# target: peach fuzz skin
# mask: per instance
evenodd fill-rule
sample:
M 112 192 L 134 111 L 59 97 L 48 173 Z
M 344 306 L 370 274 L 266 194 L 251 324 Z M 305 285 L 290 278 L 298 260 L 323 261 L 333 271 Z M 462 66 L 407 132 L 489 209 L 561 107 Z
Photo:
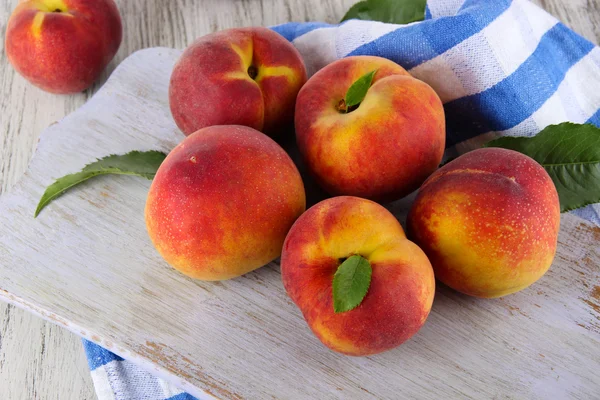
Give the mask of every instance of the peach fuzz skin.
M 434 90 L 425 83 L 413 78 L 400 66 L 383 58 L 367 56 L 356 56 L 338 60 L 319 71 L 305 84 L 298 95 L 295 118 L 296 136 L 299 148 L 312 174 L 320 185 L 332 195 L 352 195 L 378 201 L 390 201 L 398 199 L 412 192 L 438 167 L 443 155 L 445 143 L 445 119 L 442 104 Z M 349 87 L 360 77 L 373 70 L 377 70 L 372 85 L 358 108 L 348 113 L 341 113 L 338 109 L 339 102 L 344 99 Z
M 193 278 L 210 281 L 234 278 L 267 264 L 280 255 L 285 236 L 293 223 L 305 209 L 305 194 L 302 180 L 293 162 L 280 146 L 263 134 L 251 128 L 239 126 L 215 126 L 201 130 L 183 140 L 168 156 L 160 167 L 150 188 L 145 209 L 145 217 L 148 233 L 157 250 L 168 263 L 181 272 Z
M 323 201 L 312 207 L 297 220 L 287 236 L 282 253 L 281 268 L 283 283 L 288 294 L 300 309 L 313 332 L 326 346 L 335 351 L 352 356 L 365 356 L 389 350 L 405 342 L 422 327 L 431 309 L 435 290 L 434 274 L 428 259 L 418 246 L 407 239 L 401 226 L 393 215 L 383 207 L 366 199 L 342 196 Z M 342 260 L 356 254 L 366 257 L 372 267 L 372 280 L 366 296 L 357 308 L 343 313 L 335 313 L 333 308 L 332 285 L 333 277 Z
M 119 12 L 113 0 L 26 0 L 20 2 L 13 12 L 9 20 L 6 33 L 5 46 L 9 61 L 20 74 L 33 84 L 46 91 L 59 94 L 77 93 L 86 89 L 92 85 L 115 55 L 120 45 L 122 37 L 122 27 Z
M 546 171 L 534 160 L 520 153 L 510 150 L 494 148 L 486 148 L 470 152 L 449 163 L 434 173 L 422 186 L 408 216 L 408 235 L 423 249 L 431 261 L 437 278 L 442 282 L 460 292 L 477 297 L 492 298 L 503 296 L 524 289 L 540 278 L 549 269 L 555 254 L 560 221 L 560 207 L 556 188 Z
M 306 80 L 306 71 L 302 58 L 295 48 L 283 37 L 275 32 L 265 28 L 240 28 L 221 31 L 204 36 L 187 48 L 177 63 L 171 77 L 169 92 L 171 112 L 179 128 L 187 135 L 199 129 L 213 125 L 234 124 L 248 126 L 272 136 L 292 122 L 295 102 L 299 90 Z

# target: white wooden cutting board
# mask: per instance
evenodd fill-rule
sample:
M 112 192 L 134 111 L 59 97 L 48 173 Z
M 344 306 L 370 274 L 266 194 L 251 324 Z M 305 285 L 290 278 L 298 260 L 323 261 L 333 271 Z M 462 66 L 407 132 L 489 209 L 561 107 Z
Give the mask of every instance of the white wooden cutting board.
M 158 374 L 198 397 L 311 399 L 360 398 L 593 398 L 600 394 L 600 229 L 570 215 L 563 216 L 557 256 L 549 272 L 537 283 L 521 293 L 495 300 L 472 299 L 442 287 L 438 288 L 432 312 L 425 326 L 413 339 L 391 352 L 364 358 L 351 358 L 328 351 L 313 335 L 283 289 L 277 262 L 232 281 L 209 283 L 191 280 L 170 268 L 155 251 L 146 234 L 142 211 L 150 181 L 133 177 L 102 177 L 89 181 L 49 205 L 36 220 L 32 214 L 45 187 L 58 177 L 77 171 L 92 160 L 113 153 L 154 149 L 167 152 L 183 139 L 170 116 L 167 94 L 170 71 L 181 51 L 157 47 L 135 53 L 120 65 L 103 88 L 85 106 L 43 132 L 35 157 L 21 182 L 0 199 L 0 296 L 69 329 Z M 401 217 L 406 204 L 399 203 L 390 207 Z

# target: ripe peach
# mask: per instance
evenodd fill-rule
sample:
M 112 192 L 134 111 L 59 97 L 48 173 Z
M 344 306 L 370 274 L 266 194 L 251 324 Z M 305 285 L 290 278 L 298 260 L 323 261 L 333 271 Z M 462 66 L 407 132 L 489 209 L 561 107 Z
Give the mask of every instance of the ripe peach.
M 305 195 L 302 180 L 293 162 L 280 146 L 271 139 L 256 130 L 241 126 L 213 126 L 194 133 L 181 142 L 168 156 L 159 169 L 150 188 L 145 210 L 145 216 L 148 233 L 157 250 L 170 265 L 190 277 L 205 280 L 221 280 L 233 278 L 258 268 L 278 257 L 288 230 L 305 208 Z
M 294 107 L 297 94 L 306 79 L 306 71 L 302 58 L 293 45 L 280 35 L 270 29 L 254 27 L 224 30 L 204 36 L 187 48 L 177 63 L 172 74 L 169 91 L 171 111 L 178 126 L 186 135 L 208 126 L 230 124 L 243 125 L 251 127 L 271 135 L 293 120 Z
M 431 261 L 437 278 L 448 286 L 469 295 L 490 298 L 506 295 L 524 289 L 540 278 L 550 267 L 555 254 L 560 220 L 560 207 L 556 189 L 545 169 L 532 159 L 515 151 L 496 148 L 486 148 L 470 152 L 449 163 L 434 173 L 422 186 L 408 216 L 408 234 L 425 252 Z
M 119 12 L 113 0 L 23 0 L 17 5 L 8 22 L 5 44 L 8 59 L 17 71 L 34 85 L 49 92 L 62 94 L 79 92 L 91 86 L 115 55 L 120 45 L 122 37 L 122 27 Z
M 403 343 L 416 333 L 424 323 L 430 311 L 434 297 L 435 281 L 431 264 L 419 247 L 407 239 L 400 224 L 392 214 L 383 207 L 369 200 L 344 196 L 325 200 L 312 207 L 296 221 L 285 240 L 281 261 L 281 270 L 283 282 L 288 294 L 302 312 L 308 324 L 317 337 L 329 348 L 345 354 L 359 356 L 379 353 L 393 348 Z M 371 283 L 366 295 L 359 306 L 349 311 L 338 313 L 334 312 L 332 293 L 332 281 L 341 261 L 353 255 L 360 255 L 369 261 L 372 269 Z
M 403 197 L 416 189 L 438 166 L 442 158 L 445 144 L 445 120 L 442 104 L 436 93 L 425 83 L 413 78 L 400 66 L 384 58 L 365 56 L 356 56 L 338 60 L 319 71 L 306 83 L 299 93 L 296 105 L 295 123 L 298 146 L 311 172 L 323 188 L 333 195 L 352 195 L 379 201 L 391 201 Z M 372 71 L 376 71 L 373 82 L 364 99 L 357 108 L 349 112 L 340 109 L 340 102 L 344 99 L 349 88 L 358 78 Z

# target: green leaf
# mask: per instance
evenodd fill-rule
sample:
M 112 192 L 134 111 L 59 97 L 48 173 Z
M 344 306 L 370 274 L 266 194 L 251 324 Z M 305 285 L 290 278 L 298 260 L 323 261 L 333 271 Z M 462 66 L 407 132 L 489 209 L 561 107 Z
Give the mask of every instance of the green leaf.
M 341 22 L 352 19 L 379 21 L 387 23 L 402 24 L 407 24 L 413 22 L 424 20 L 425 14 L 426 0 L 365 0 L 357 3 L 352 6 L 341 20 Z
M 503 137 L 487 143 L 484 147 L 498 147 L 515 150 L 527 155 L 535 160 L 544 167 L 552 179 L 557 189 L 560 200 L 561 211 L 565 212 L 591 204 L 600 202 L 600 129 L 590 124 L 576 124 L 568 122 L 549 126 L 533 137 Z
M 372 269 L 370 263 L 364 257 L 357 255 L 353 255 L 345 260 L 338 268 L 333 279 L 333 303 L 335 313 L 339 313 L 349 311 L 357 307 L 362 301 L 367 293 L 371 281 Z
M 374 76 L 377 70 L 372 70 L 374 71 L 369 72 L 362 76 L 353 83 L 348 90 L 345 97 L 345 106 L 347 111 L 352 107 L 358 106 L 364 99 L 371 84 Z
M 43 208 L 56 198 L 75 186 L 95 176 L 110 174 L 129 175 L 134 175 L 152 179 L 166 156 L 165 154 L 157 151 L 149 151 L 145 152 L 133 151 L 124 155 L 110 155 L 85 166 L 82 171 L 74 174 L 67 175 L 58 179 L 51 185 L 47 188 L 39 202 L 34 216 L 37 217 Z

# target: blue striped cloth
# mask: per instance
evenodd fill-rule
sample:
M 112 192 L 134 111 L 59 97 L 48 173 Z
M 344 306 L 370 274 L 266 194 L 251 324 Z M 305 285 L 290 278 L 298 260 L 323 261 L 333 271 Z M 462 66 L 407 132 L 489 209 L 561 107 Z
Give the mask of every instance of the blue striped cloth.
M 318 23 L 290 23 L 273 28 L 294 44 L 303 56 L 310 74 L 337 59 L 351 55 L 377 55 L 393 60 L 407 69 L 414 76 L 428 83 L 437 91 L 445 105 L 447 124 L 447 157 L 455 156 L 480 146 L 488 140 L 503 135 L 532 136 L 548 125 L 568 121 L 600 125 L 600 49 L 567 28 L 546 12 L 526 0 L 429 0 L 425 21 L 403 26 L 354 20 L 338 25 Z M 89 342 L 84 342 L 99 400 L 152 399 L 188 400 L 193 398 L 123 359 Z M 579 216 L 600 225 L 600 208 L 598 204 L 573 211 Z
M 136 365 L 105 349 L 83 338 L 83 344 L 98 400 L 198 400 L 184 391 L 142 369 Z

